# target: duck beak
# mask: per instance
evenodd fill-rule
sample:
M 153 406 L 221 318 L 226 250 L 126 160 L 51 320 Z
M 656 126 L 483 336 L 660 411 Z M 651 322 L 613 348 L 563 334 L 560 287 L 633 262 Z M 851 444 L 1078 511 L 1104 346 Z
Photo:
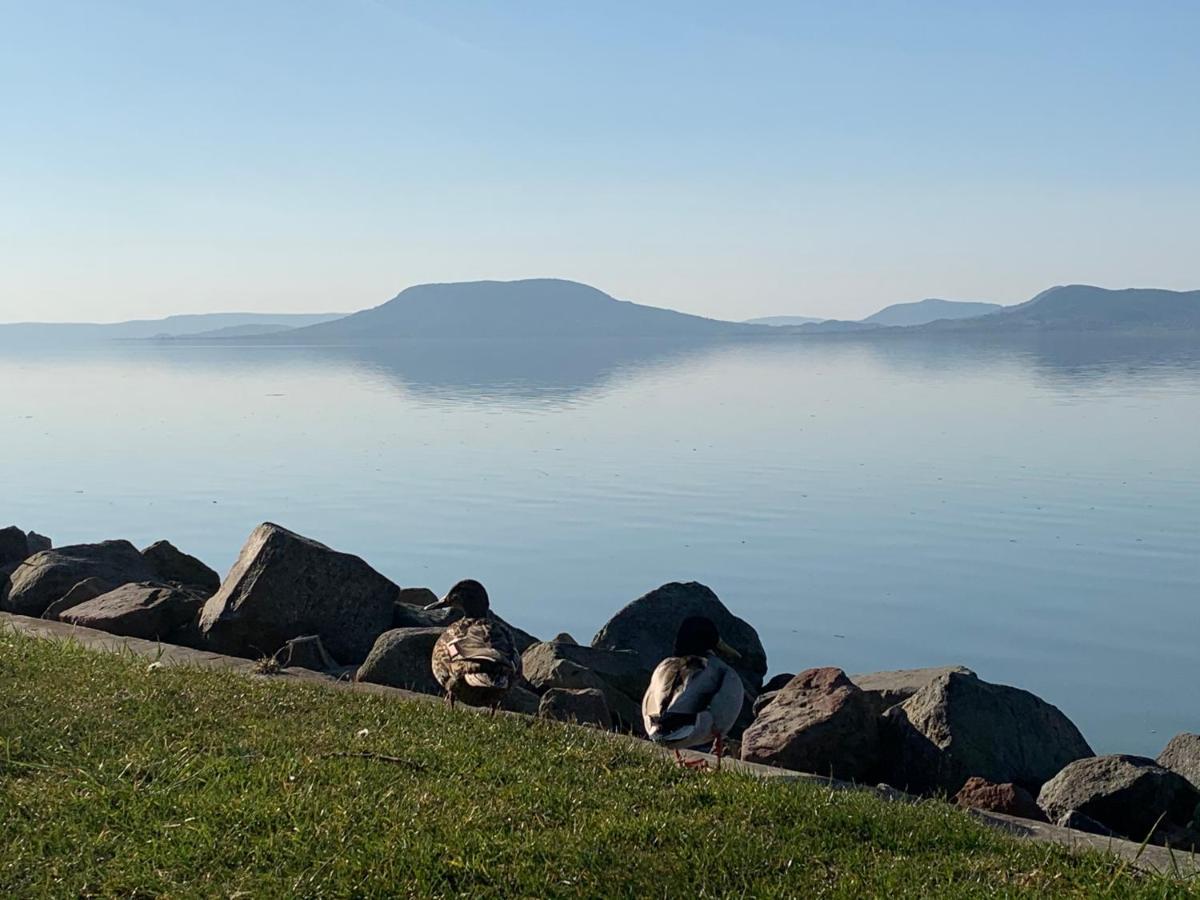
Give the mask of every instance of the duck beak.
M 741 654 L 723 640 L 719 640 L 715 650 L 719 655 L 731 661 L 735 661 L 741 659 Z
M 422 608 L 426 611 L 441 609 L 449 607 L 451 605 L 447 596 L 444 597 Z

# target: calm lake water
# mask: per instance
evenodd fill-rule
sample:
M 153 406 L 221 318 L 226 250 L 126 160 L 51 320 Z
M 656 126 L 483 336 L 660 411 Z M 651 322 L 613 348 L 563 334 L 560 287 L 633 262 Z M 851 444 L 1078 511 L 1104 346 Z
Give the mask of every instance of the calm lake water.
M 975 343 L 846 338 L 785 340 L 697 347 L 577 343 L 557 345 L 425 343 L 359 350 L 137 344 L 49 352 L 0 347 L 0 519 L 48 533 L 58 545 L 121 536 L 141 545 L 165 537 L 225 572 L 253 526 L 269 519 L 362 557 L 399 583 L 443 589 L 462 576 L 485 581 L 501 614 L 542 637 L 566 630 L 584 642 L 622 604 L 667 580 L 701 580 L 759 629 L 774 673 L 827 664 L 858 671 L 962 662 L 989 679 L 1028 688 L 1065 709 L 1098 750 L 1156 754 L 1171 734 L 1200 727 L 1200 347 L 1158 342 Z

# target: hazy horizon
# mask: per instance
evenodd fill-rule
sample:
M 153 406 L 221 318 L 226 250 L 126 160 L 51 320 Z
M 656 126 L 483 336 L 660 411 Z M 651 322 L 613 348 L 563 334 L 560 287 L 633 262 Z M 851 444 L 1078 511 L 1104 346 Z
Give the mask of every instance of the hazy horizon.
M 1057 283 L 1195 289 L 1200 283 L 1192 213 L 1200 203 L 1200 116 L 1194 116 L 1200 8 L 1168 3 L 958 6 L 768 4 L 747 12 L 702 5 L 486 8 L 367 0 L 324 8 L 271 1 L 251 6 L 220 1 L 194 8 L 135 2 L 7 4 L 0 46 L 0 95 L 7 111 L 0 143 L 0 320 L 109 322 L 203 312 L 349 312 L 383 303 L 410 284 L 555 276 L 581 281 L 623 299 L 727 320 L 786 314 L 857 320 L 887 305 L 932 297 L 1018 303 Z

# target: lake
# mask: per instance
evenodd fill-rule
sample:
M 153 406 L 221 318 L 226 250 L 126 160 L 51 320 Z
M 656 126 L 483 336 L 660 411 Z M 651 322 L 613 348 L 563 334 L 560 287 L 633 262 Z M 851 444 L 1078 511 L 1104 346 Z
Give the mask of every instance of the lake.
M 985 678 L 1029 689 L 1064 709 L 1099 751 L 1156 754 L 1175 732 L 1200 729 L 1200 705 L 1194 688 L 1200 652 L 1200 348 L 1183 342 L 1097 339 L 980 341 L 850 336 L 695 345 L 582 342 L 428 342 L 359 349 L 216 346 L 152 342 L 57 350 L 0 348 L 0 519 L 49 534 L 58 545 L 123 536 L 142 546 L 164 536 L 224 573 L 254 525 L 269 519 L 363 558 L 402 585 L 444 589 L 461 576 L 484 580 L 501 615 L 544 638 L 565 630 L 584 642 L 623 604 L 667 580 L 701 580 L 761 633 L 773 673 L 831 664 L 853 672 L 962 662 Z

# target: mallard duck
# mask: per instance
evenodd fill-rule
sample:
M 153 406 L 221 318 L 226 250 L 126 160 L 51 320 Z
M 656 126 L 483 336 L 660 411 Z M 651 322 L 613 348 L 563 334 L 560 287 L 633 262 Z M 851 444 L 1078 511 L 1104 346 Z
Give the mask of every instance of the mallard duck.
M 689 617 L 682 622 L 677 633 L 673 655 L 660 662 L 653 673 L 642 703 L 644 727 L 649 738 L 656 743 L 674 749 L 677 761 L 684 764 L 678 750 L 715 742 L 718 769 L 723 753 L 725 736 L 735 723 L 742 707 L 744 688 L 739 675 L 728 665 L 713 654 L 718 653 L 732 660 L 741 656 L 721 639 L 715 625 L 706 617 Z
M 442 599 L 426 606 L 426 610 L 453 608 L 462 611 L 463 617 L 449 625 L 434 645 L 431 661 L 432 674 L 446 692 L 447 703 L 452 707 L 457 699 L 473 706 L 491 707 L 493 715 L 504 697 L 521 676 L 521 657 L 510 629 L 504 624 L 488 616 L 490 604 L 486 589 L 477 581 L 468 579 L 456 583 Z

